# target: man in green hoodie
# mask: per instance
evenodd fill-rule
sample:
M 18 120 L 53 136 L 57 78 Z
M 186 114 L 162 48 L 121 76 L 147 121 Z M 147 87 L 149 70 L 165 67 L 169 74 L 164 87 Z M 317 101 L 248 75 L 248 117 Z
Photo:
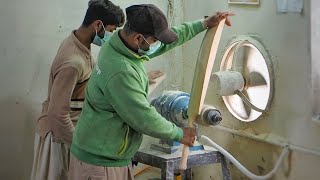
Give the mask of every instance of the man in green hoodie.
M 226 24 L 231 25 L 228 19 L 229 13 L 218 13 L 205 19 L 189 23 L 185 23 L 179 26 L 169 29 L 166 17 L 156 6 L 148 4 L 130 6 L 126 9 L 127 19 L 124 29 L 116 32 L 103 46 L 98 57 L 98 62 L 87 85 L 83 110 L 73 135 L 73 139 L 71 148 L 70 177 L 73 180 L 99 179 L 110 180 L 122 180 L 133 179 L 133 175 L 131 169 L 131 160 L 141 145 L 143 134 L 158 138 L 175 140 L 192 147 L 195 140 L 195 130 L 192 128 L 180 128 L 165 119 L 151 106 L 147 100 L 148 88 L 148 80 L 146 71 L 144 67 L 143 62 L 160 55 L 175 47 L 180 45 L 191 39 L 204 30 L 218 25 L 221 20 L 227 18 Z

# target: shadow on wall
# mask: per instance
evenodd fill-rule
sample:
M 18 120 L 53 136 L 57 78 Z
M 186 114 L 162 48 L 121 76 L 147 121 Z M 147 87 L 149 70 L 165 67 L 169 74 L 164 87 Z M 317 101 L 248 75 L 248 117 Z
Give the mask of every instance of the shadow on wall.
M 21 98 L 16 98 L 20 96 L 14 95 L 10 95 L 5 98 L 0 100 L 0 112 L 2 116 L 1 119 L 2 123 L 0 129 L 1 136 L 0 141 L 1 145 L 0 154 L 1 163 L 0 161 L 0 179 L 20 180 L 29 179 L 32 165 L 33 153 L 34 132 L 36 119 L 38 115 L 37 110 L 31 108 L 34 107 L 39 107 L 29 100 Z

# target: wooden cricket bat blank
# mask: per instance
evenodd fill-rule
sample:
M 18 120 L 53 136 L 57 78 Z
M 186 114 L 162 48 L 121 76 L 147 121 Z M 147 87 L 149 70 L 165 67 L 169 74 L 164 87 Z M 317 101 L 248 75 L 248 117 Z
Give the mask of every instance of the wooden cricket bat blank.
M 201 111 L 205 98 L 210 78 L 213 66 L 217 52 L 224 25 L 225 25 L 225 20 L 221 20 L 219 25 L 213 28 L 208 29 L 203 39 L 197 61 L 194 74 L 192 87 L 188 109 L 188 118 L 189 116 L 188 123 L 189 127 L 192 127 L 195 120 L 200 115 Z M 184 144 L 182 155 L 182 157 L 179 168 L 182 170 L 187 170 L 187 161 L 189 153 L 189 147 Z

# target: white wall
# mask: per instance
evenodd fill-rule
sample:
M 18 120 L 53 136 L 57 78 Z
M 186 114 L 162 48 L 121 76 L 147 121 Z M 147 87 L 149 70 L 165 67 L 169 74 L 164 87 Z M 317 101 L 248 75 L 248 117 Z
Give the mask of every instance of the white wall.
M 58 1 L 38 0 L 22 1 L 13 0 L 0 2 L 0 21 L 1 25 L 0 44 L 0 111 L 1 115 L 0 128 L 0 179 L 28 179 L 32 163 L 34 127 L 41 107 L 41 103 L 45 98 L 47 93 L 48 73 L 59 44 L 70 32 L 81 24 L 87 5 L 87 0 Z M 303 14 L 277 14 L 275 1 L 261 1 L 261 5 L 256 8 L 237 6 L 228 6 L 226 1 L 219 1 L 205 0 L 199 1 L 181 0 L 172 1 L 175 10 L 173 24 L 178 24 L 184 20 L 195 20 L 219 10 L 229 10 L 234 12 L 238 15 L 232 18 L 233 24 L 232 28 L 227 28 L 224 32 L 217 57 L 221 57 L 222 50 L 227 45 L 227 41 L 234 35 L 253 33 L 258 35 L 262 40 L 271 54 L 276 73 L 275 96 L 270 113 L 253 123 L 242 123 L 232 117 L 223 104 L 222 100 L 209 90 L 207 103 L 217 106 L 223 113 L 224 118 L 222 125 L 228 127 L 258 134 L 265 133 L 272 133 L 288 139 L 292 143 L 307 148 L 320 149 L 320 126 L 311 121 L 311 69 L 310 46 L 310 2 L 305 0 L 305 9 Z M 185 91 L 190 91 L 194 67 L 203 33 L 184 46 L 183 51 L 179 48 L 146 64 L 147 69 L 161 69 L 167 72 L 168 78 L 160 88 L 153 96 L 159 94 L 162 89 L 181 89 L 182 84 Z M 279 149 L 273 146 L 238 137 L 209 128 L 204 128 L 203 134 L 208 135 L 231 152 L 252 171 L 258 173 L 259 169 L 264 173 L 271 169 L 279 154 Z M 294 152 L 290 157 L 290 161 L 286 163 L 287 168 L 279 173 L 277 179 L 318 179 L 320 157 Z M 195 170 L 195 179 L 221 179 L 218 165 Z M 147 3 L 155 3 L 166 13 L 168 9 L 168 1 L 150 0 Z M 114 3 L 124 7 L 132 4 L 147 2 L 142 0 L 136 1 L 115 0 Z M 233 179 L 239 179 L 246 178 L 232 166 Z M 94 47 L 93 52 L 97 55 L 98 49 Z M 149 145 L 147 140 L 143 146 Z M 219 69 L 215 65 L 214 70 Z
M 0 20 L 1 24 L 0 47 L 0 80 L 1 84 L 0 99 L 1 128 L 0 171 L 0 175 L 1 179 L 27 179 L 32 165 L 34 129 L 37 116 L 41 107 L 41 103 L 45 98 L 47 91 L 48 75 L 49 69 L 61 40 L 67 36 L 72 30 L 81 24 L 87 1 L 64 1 L 60 0 L 54 1 L 42 1 L 38 0 L 26 1 L 13 1 L 0 1 Z
M 50 67 L 57 50 L 62 40 L 70 34 L 72 30 L 77 28 L 81 25 L 86 9 L 88 0 L 73 0 L 69 1 L 57 0 L 53 1 L 45 0 L 33 0 L 25 1 L 12 0 L 8 1 L 0 1 L 0 76 L 0 112 L 1 116 L 0 127 L 0 143 L 1 147 L 0 152 L 0 179 L 11 179 L 16 180 L 29 179 L 29 176 L 32 164 L 33 149 L 34 127 L 40 111 L 42 101 L 46 98 L 47 92 L 48 76 Z M 166 71 L 170 76 L 159 89 L 161 89 L 172 84 L 174 85 L 181 86 L 182 80 L 182 76 L 177 76 L 178 73 L 182 74 L 182 66 L 177 66 L 177 68 L 170 67 L 169 60 L 176 59 L 176 63 L 182 62 L 182 56 L 181 49 L 179 49 L 146 64 L 148 69 L 161 69 Z M 114 0 L 113 2 L 124 8 L 132 4 L 147 2 L 142 0 L 136 1 Z M 168 1 L 163 1 L 149 0 L 148 3 L 154 3 L 166 13 L 168 9 Z M 181 1 L 175 1 L 174 6 L 176 10 L 174 23 L 181 20 L 181 9 L 176 7 L 181 7 Z M 94 56 L 97 56 L 98 48 L 93 49 Z
M 320 71 L 319 73 L 320 65 L 320 50 L 319 52 L 320 46 L 320 22 L 319 18 L 320 14 L 320 2 L 315 0 L 311 0 L 311 50 L 312 66 L 313 94 L 314 92 L 313 105 L 313 113 L 316 114 L 320 114 Z M 318 118 L 319 119 L 314 119 L 317 120 L 320 124 L 320 119 Z
M 228 40 L 234 35 L 255 34 L 261 38 L 271 56 L 274 67 L 275 75 L 275 95 L 269 112 L 255 122 L 249 123 L 240 122 L 231 115 L 223 103 L 222 98 L 214 95 L 213 89 L 209 88 L 206 103 L 211 104 L 215 106 L 222 111 L 223 119 L 221 125 L 229 128 L 256 135 L 267 134 L 272 134 L 283 138 L 293 144 L 308 149 L 314 149 L 320 151 L 320 126 L 311 120 L 312 110 L 311 75 L 310 34 L 310 1 L 304 1 L 304 9 L 302 14 L 280 14 L 276 12 L 276 1 L 261 1 L 260 6 L 253 7 L 245 6 L 229 6 L 227 1 L 217 1 L 209 0 L 197 1 L 187 0 L 185 6 L 186 6 L 184 14 L 187 20 L 191 20 L 206 15 L 211 14 L 216 11 L 231 11 L 237 14 L 231 18 L 232 22 L 232 28 L 225 28 L 221 42 L 219 47 L 217 63 L 212 71 L 217 71 L 221 60 L 222 50 L 226 48 Z M 229 134 L 213 128 L 203 128 L 203 134 L 207 135 L 228 150 L 252 171 L 258 174 L 264 174 L 271 170 L 278 156 L 281 149 L 265 143 L 261 143 Z M 318 179 L 320 161 L 320 157 L 306 154 L 295 151 L 291 154 L 289 161 L 286 161 L 286 168 L 280 170 L 275 179 Z M 191 87 L 194 66 L 197 55 L 194 51 L 199 49 L 198 45 L 203 38 L 199 36 L 195 42 L 184 47 L 184 55 L 186 62 L 184 65 L 184 87 L 186 91 L 190 91 Z M 206 169 L 200 168 L 195 171 L 195 179 L 221 179 L 219 166 L 208 166 Z M 244 175 L 237 170 L 234 166 L 231 167 L 233 179 L 246 179 Z

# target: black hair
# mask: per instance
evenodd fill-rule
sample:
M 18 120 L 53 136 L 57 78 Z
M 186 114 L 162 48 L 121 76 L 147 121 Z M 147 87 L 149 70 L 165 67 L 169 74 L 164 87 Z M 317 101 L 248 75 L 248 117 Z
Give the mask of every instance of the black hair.
M 123 10 L 118 6 L 114 5 L 111 1 L 107 0 L 90 0 L 88 4 L 88 8 L 83 22 L 82 25 L 86 27 L 93 23 L 96 20 L 101 20 L 105 26 L 108 25 L 117 25 L 115 26 L 120 27 L 123 25 L 125 17 L 124 14 Z

